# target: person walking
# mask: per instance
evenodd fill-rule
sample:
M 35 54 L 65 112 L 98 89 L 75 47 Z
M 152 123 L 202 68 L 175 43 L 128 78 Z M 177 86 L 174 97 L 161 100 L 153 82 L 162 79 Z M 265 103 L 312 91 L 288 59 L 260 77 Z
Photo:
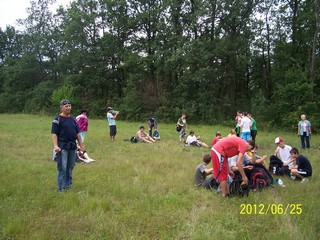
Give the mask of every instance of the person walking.
M 58 171 L 57 178 L 58 192 L 62 192 L 69 188 L 72 188 L 72 172 L 75 164 L 77 147 L 76 140 L 78 141 L 81 152 L 85 150 L 81 138 L 79 128 L 77 124 L 76 120 L 71 114 L 71 102 L 66 99 L 60 102 L 60 107 L 61 113 L 57 116 L 56 116 L 52 122 L 52 127 L 51 132 L 54 150 L 57 154 L 56 158 L 57 160 L 57 167 Z
M 298 136 L 300 136 L 301 142 L 301 148 L 303 149 L 307 148 L 308 149 L 310 148 L 310 144 L 311 128 L 311 123 L 306 119 L 306 115 L 304 114 L 302 115 L 301 116 L 301 121 L 299 121 L 298 126 Z

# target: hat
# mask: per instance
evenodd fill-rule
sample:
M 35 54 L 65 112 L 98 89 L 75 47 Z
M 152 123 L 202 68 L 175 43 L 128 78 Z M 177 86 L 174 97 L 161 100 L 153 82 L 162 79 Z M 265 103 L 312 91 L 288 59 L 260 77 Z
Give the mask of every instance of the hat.
M 72 103 L 68 100 L 66 99 L 65 99 L 61 101 L 60 104 L 61 107 L 67 105 Z
M 107 111 L 113 110 L 113 108 L 111 107 L 107 107 Z
M 139 129 L 144 129 L 146 128 L 142 125 L 142 127 L 141 125 Z
M 275 140 L 275 144 L 277 144 L 281 142 L 283 142 L 283 138 L 281 137 L 277 137 Z

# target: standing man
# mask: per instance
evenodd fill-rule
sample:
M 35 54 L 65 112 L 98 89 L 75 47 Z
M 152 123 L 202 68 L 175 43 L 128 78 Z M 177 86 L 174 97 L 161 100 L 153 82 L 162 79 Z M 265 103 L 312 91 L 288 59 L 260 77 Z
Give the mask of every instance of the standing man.
M 88 118 L 86 114 L 87 114 L 87 111 L 84 109 L 83 108 L 80 112 L 80 113 L 81 114 L 76 117 L 77 123 L 79 127 L 80 134 L 82 142 L 83 144 L 85 140 L 85 136 L 87 132 L 88 128 Z
M 246 176 L 242 166 L 244 155 L 246 152 L 255 148 L 255 142 L 251 140 L 247 142 L 241 138 L 233 137 L 230 137 L 219 140 L 212 148 L 211 151 L 211 155 L 214 173 L 214 179 L 220 181 L 221 190 L 222 192 L 222 196 L 229 196 L 229 190 L 227 182 L 228 174 L 232 176 L 234 175 L 229 166 L 228 162 L 228 158 L 238 155 L 237 163 L 238 169 L 242 177 L 243 184 L 248 184 L 248 180 Z
M 300 136 L 301 140 L 301 148 L 304 149 L 305 149 L 305 146 L 308 150 L 310 147 L 310 143 L 311 127 L 311 123 L 307 120 L 306 119 L 306 115 L 302 114 L 304 115 L 301 115 L 301 121 L 299 121 L 298 126 L 298 136 Z
M 157 131 L 157 122 L 155 118 L 151 117 L 150 116 L 147 120 L 148 125 L 149 129 L 149 136 L 152 137 L 153 137 L 153 133 L 152 130 L 154 127 L 154 131 Z
M 251 139 L 254 141 L 256 141 L 257 129 L 256 120 L 253 118 L 251 113 L 248 113 L 248 116 L 251 121 Z
M 117 133 L 116 125 L 116 121 L 115 121 L 119 113 L 118 111 L 113 111 L 112 107 L 108 107 L 107 109 L 107 113 L 106 118 L 107 118 L 110 130 L 110 141 L 114 141 L 115 139 L 115 137 Z
M 240 128 L 241 138 L 245 140 L 246 141 L 250 140 L 251 134 L 251 127 L 252 123 L 248 116 L 247 112 L 244 112 L 243 115 L 244 115 L 241 120 Z
M 177 129 L 180 129 L 179 134 L 179 138 L 180 142 L 183 142 L 184 140 L 185 135 L 186 137 L 187 124 L 186 119 L 186 115 L 184 112 L 181 117 L 178 120 L 177 125 Z
M 51 129 L 54 150 L 57 154 L 57 164 L 58 174 L 57 176 L 58 192 L 61 192 L 68 188 L 72 188 L 72 171 L 75 164 L 77 144 L 76 145 L 76 140 L 78 140 L 81 151 L 85 150 L 84 149 L 80 135 L 78 126 L 75 118 L 70 115 L 71 111 L 71 104 L 69 100 L 61 100 L 60 105 L 61 113 L 55 117 L 52 123 L 52 131 Z

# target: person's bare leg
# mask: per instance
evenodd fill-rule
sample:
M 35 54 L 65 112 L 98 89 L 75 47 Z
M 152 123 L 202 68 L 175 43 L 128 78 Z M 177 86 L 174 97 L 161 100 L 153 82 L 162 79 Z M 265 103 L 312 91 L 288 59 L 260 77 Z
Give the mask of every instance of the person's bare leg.
M 228 196 L 229 194 L 229 188 L 226 180 L 222 181 L 220 181 L 221 190 L 222 192 L 222 196 Z

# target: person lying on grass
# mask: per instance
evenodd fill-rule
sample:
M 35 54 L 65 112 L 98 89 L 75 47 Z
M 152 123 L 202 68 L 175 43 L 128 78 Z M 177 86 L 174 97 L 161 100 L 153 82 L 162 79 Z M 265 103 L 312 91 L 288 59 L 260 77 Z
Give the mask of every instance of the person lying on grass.
M 77 161 L 87 163 L 94 162 L 95 160 L 89 157 L 88 153 L 85 151 L 83 151 L 81 150 L 79 145 L 77 143 L 77 153 L 76 151 L 77 157 Z
M 289 167 L 290 170 L 292 175 L 301 179 L 301 183 L 307 182 L 309 180 L 308 177 L 312 176 L 312 167 L 310 161 L 304 156 L 300 154 L 297 148 L 293 148 L 290 150 L 291 158 L 295 160 L 296 160 L 296 165 L 294 166 Z
M 155 143 L 155 140 L 148 134 L 144 132 L 145 128 L 144 126 L 140 126 L 139 130 L 136 134 L 136 139 L 137 137 L 138 142 L 151 143 Z
M 187 137 L 186 144 L 190 146 L 205 147 L 209 147 L 206 144 L 200 141 L 200 136 L 196 137 L 194 131 L 191 130 L 190 133 L 191 134 Z

